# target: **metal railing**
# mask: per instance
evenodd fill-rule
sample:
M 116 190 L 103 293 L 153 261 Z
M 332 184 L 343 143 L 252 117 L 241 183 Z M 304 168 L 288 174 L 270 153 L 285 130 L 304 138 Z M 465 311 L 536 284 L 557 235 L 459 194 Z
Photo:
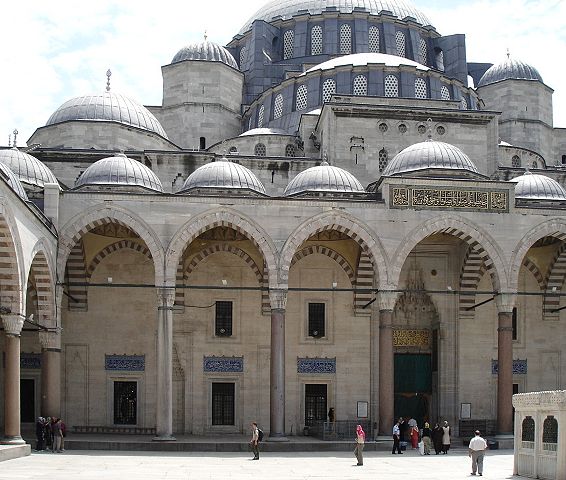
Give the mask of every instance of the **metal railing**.
M 340 440 L 355 440 L 357 425 L 361 425 L 366 435 L 366 440 L 373 438 L 373 433 L 370 420 L 364 419 L 366 420 L 339 420 L 334 422 L 320 421 L 314 423 L 308 430 L 309 435 L 316 437 L 325 441 Z

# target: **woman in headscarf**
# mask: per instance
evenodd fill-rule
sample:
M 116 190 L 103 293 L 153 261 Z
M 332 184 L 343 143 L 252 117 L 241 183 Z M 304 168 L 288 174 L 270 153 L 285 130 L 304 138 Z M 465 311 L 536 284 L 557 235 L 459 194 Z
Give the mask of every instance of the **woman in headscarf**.
M 36 436 L 37 440 L 36 449 L 37 451 L 41 451 L 45 449 L 45 440 L 44 421 L 43 417 L 38 417 L 36 424 Z
M 363 466 L 363 452 L 365 441 L 365 433 L 361 425 L 357 425 L 356 432 L 356 445 L 354 453 L 357 459 L 357 466 Z
M 424 455 L 430 455 L 431 440 L 432 434 L 429 423 L 425 422 L 422 434 L 422 438 L 424 449 Z
M 440 454 L 442 450 L 443 431 L 441 427 L 440 427 L 438 423 L 436 423 L 434 428 L 432 432 L 432 439 L 436 455 Z
M 443 428 L 442 426 L 443 433 L 442 444 L 442 448 L 443 454 L 447 454 L 448 451 L 450 447 L 451 439 L 451 431 L 449 425 L 447 421 L 446 422 L 445 420 Z
M 417 424 L 416 424 L 412 426 L 411 427 L 410 432 L 410 436 L 411 444 L 413 449 L 417 449 L 418 448 L 419 436 L 419 429 Z

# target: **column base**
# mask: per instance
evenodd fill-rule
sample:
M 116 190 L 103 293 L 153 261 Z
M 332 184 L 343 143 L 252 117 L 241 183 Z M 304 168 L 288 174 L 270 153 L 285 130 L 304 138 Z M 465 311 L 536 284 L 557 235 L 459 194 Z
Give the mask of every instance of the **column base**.
M 290 440 L 284 435 L 286 434 L 274 434 L 272 435 L 270 434 L 267 439 L 268 442 L 287 442 Z
M 170 435 L 158 435 L 160 436 L 153 437 L 151 441 L 162 442 L 176 441 L 176 439 L 174 436 Z
M 26 444 L 25 440 L 23 440 L 21 436 L 17 435 L 19 436 L 8 436 L 4 437 L 0 440 L 0 444 L 7 445 L 24 445 Z

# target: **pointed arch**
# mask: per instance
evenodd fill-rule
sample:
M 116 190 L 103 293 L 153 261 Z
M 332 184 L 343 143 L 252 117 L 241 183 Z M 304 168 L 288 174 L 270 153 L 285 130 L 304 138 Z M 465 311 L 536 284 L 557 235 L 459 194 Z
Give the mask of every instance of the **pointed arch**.
M 552 311 L 560 307 L 560 297 L 552 294 L 556 291 L 560 292 L 562 290 L 566 276 L 566 243 L 563 243 L 557 251 L 549 268 L 546 283 L 545 294 L 543 300 L 543 315 L 546 317 L 558 317 L 560 313 Z
M 47 257 L 42 245 L 38 243 L 32 252 L 33 255 L 28 277 L 35 288 L 36 293 L 38 318 L 37 321 L 41 326 L 52 327 L 56 326 L 55 309 L 55 293 L 54 276 Z
M 149 250 L 146 246 L 138 242 L 131 240 L 121 240 L 105 247 L 93 258 L 86 270 L 86 276 L 88 281 L 99 264 L 108 256 L 122 249 L 129 249 L 138 252 L 150 260 L 152 260 L 151 252 Z
M 327 256 L 336 262 L 344 271 L 348 277 L 352 285 L 354 285 L 355 279 L 355 274 L 353 269 L 349 263 L 344 257 L 334 250 L 322 245 L 310 245 L 296 252 L 291 262 L 291 267 L 301 259 L 313 254 L 319 254 Z
M 1 306 L 8 308 L 14 313 L 23 313 L 25 310 L 25 297 L 22 286 L 27 284 L 24 280 L 24 276 L 20 267 L 21 263 L 21 243 L 19 239 L 18 232 L 12 217 L 5 204 L 0 204 L 0 286 Z
M 522 265 L 532 274 L 536 281 L 541 291 L 545 290 L 546 284 L 546 280 L 544 276 L 537 265 L 533 262 L 527 257 L 524 260 Z
M 483 258 L 480 252 L 473 247 L 470 246 L 467 251 L 463 262 L 460 277 L 460 281 L 459 290 L 466 293 L 459 295 L 459 309 L 461 313 L 468 313 L 467 309 L 475 304 L 475 292 L 482 277 L 485 270 Z

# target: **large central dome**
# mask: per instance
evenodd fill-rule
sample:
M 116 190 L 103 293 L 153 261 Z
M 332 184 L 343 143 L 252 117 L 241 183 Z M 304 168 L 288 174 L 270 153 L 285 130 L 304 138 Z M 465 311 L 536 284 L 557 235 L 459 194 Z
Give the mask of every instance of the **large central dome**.
M 403 19 L 406 17 L 411 17 L 415 18 L 417 22 L 423 25 L 430 25 L 430 22 L 426 16 L 409 2 L 402 0 L 272 0 L 259 10 L 248 21 L 240 31 L 240 35 L 248 31 L 255 20 L 262 20 L 269 23 L 273 18 L 280 17 L 285 20 L 288 19 L 301 12 L 307 11 L 312 15 L 320 14 L 328 8 L 336 10 L 341 13 L 352 13 L 355 9 L 369 12 L 372 15 L 378 15 L 384 11 L 390 12 L 399 19 Z

